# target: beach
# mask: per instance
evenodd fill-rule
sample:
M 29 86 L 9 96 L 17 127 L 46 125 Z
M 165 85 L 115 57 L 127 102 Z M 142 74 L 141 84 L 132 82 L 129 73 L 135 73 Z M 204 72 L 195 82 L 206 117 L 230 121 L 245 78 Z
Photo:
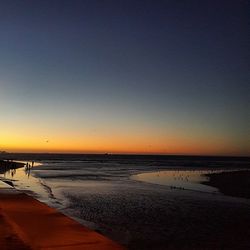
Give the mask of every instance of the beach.
M 219 182 L 223 183 L 226 177 L 222 173 L 229 175 L 234 186 L 238 183 L 243 182 L 241 176 L 247 169 L 249 165 L 247 161 L 227 161 L 206 159 L 201 160 L 193 159 L 177 159 L 151 158 L 145 159 L 133 157 L 124 159 L 115 159 L 104 156 L 85 159 L 77 158 L 58 159 L 57 155 L 57 159 L 41 160 L 38 165 L 31 170 L 31 174 L 27 175 L 24 168 L 18 169 L 13 177 L 9 174 L 5 173 L 5 179 L 11 180 L 15 188 L 30 195 L 85 226 L 119 243 L 129 249 L 249 249 L 250 245 L 249 241 L 250 235 L 250 200 L 236 195 L 225 195 L 218 185 L 214 185 L 216 192 L 206 189 L 206 184 L 204 190 L 196 189 L 197 182 L 192 186 L 192 173 L 202 175 L 202 179 L 207 178 L 204 173 L 222 178 Z M 157 173 L 158 178 L 166 171 L 172 174 L 180 185 L 188 183 L 189 190 L 184 186 L 176 187 L 134 179 L 139 175 Z M 184 173 L 190 177 L 186 180 Z
M 10 186 L 8 181 L 4 182 L 0 181 L 0 249 L 5 250 L 15 250 L 56 249 L 74 250 L 81 249 L 91 249 L 95 250 L 102 249 L 126 249 L 109 239 L 85 227 L 54 209 L 26 194 L 15 189 Z M 25 164 L 13 162 L 6 162 L 1 162 L 4 170 L 21 168 Z
M 63 249 L 68 250 L 93 249 L 124 249 L 116 243 L 101 235 L 83 226 L 66 216 L 29 196 L 25 194 L 9 188 L 7 186 L 0 188 L 0 248 L 8 250 L 45 249 Z

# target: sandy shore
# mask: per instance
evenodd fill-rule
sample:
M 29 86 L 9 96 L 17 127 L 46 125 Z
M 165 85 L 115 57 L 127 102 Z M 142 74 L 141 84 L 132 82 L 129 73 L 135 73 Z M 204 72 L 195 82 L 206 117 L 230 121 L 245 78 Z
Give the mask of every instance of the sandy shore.
M 204 182 L 204 184 L 212 186 L 218 188 L 223 194 L 231 196 L 246 198 L 250 199 L 250 172 L 249 170 L 245 170 L 243 171 L 237 171 L 229 172 L 215 173 L 205 175 L 210 179 L 206 182 Z
M 109 239 L 83 226 L 70 218 L 27 195 L 10 188 L 2 184 L 0 190 L 0 250 L 7 250 L 46 249 L 74 250 L 91 249 L 105 249 L 109 250 L 116 249 L 122 249 L 124 248 Z

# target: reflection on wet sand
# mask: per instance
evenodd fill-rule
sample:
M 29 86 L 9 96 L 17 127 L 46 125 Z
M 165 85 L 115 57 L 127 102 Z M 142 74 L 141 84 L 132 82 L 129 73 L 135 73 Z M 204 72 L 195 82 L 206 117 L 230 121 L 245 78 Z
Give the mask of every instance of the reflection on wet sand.
M 38 163 L 33 162 L 35 161 L 30 162 L 26 162 L 26 163 L 18 161 L 19 162 L 15 162 L 15 164 L 13 164 L 9 165 L 8 168 L 2 168 L 2 170 L 4 178 L 13 179 L 15 176 L 20 174 L 22 170 L 23 172 L 24 170 L 25 175 L 29 178 L 31 171 L 31 169 L 35 166 L 41 165 Z M 17 168 L 16 166 L 17 166 L 16 164 L 19 164 Z M 20 176 L 17 176 L 18 180 L 19 179 L 18 177 Z
M 11 160 L 0 160 L 0 174 L 5 172 L 9 170 L 12 170 L 20 168 L 24 166 L 24 163 Z
M 34 166 L 34 161 L 32 161 L 31 164 L 28 162 L 26 163 L 25 168 L 25 173 L 28 177 L 29 179 L 31 170 Z
M 7 169 L 4 173 L 0 174 L 0 179 L 9 185 L 16 188 L 16 189 L 21 190 L 26 193 L 28 193 L 32 192 L 33 195 L 41 201 L 45 201 L 49 200 L 50 196 L 47 189 L 45 188 L 45 184 L 38 178 L 35 177 L 31 174 L 33 169 L 38 166 L 42 165 L 41 163 L 32 161 L 25 162 L 23 161 L 18 161 L 18 164 L 22 164 L 22 168 L 12 169 Z
M 208 181 L 209 177 L 205 176 L 208 174 L 222 172 L 219 170 L 166 170 L 164 171 L 160 171 L 147 173 L 143 173 L 135 175 L 134 175 L 130 178 L 137 181 L 141 181 L 148 182 L 154 184 L 164 185 L 168 186 L 172 189 L 184 189 L 196 191 L 216 193 L 219 192 L 217 188 L 202 184 L 203 182 Z

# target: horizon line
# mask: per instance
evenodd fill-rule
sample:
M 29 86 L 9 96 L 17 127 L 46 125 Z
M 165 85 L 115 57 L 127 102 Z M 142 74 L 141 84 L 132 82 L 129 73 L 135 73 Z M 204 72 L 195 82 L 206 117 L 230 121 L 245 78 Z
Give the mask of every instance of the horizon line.
M 160 153 L 116 153 L 103 152 L 105 153 L 84 152 L 86 153 L 82 152 L 14 152 L 0 151 L 0 155 L 7 154 L 43 154 L 43 155 L 47 154 L 54 155 L 52 154 L 67 155 L 126 155 L 131 156 L 135 155 L 140 156 L 162 156 L 189 157 L 218 157 L 237 158 L 250 158 L 250 155 L 227 155 L 217 154 L 219 155 L 213 154 L 215 155 L 209 154 L 187 154 L 183 153 L 177 154 L 179 153 L 174 154 Z

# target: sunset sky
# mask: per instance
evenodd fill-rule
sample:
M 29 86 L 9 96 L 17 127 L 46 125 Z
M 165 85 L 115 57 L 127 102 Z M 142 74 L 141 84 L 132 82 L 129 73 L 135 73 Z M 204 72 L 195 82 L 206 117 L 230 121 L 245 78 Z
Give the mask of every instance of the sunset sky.
M 113 0 L 52 1 L 2 0 L 0 6 L 0 149 L 12 152 L 124 153 L 232 155 L 250 155 L 250 87 L 248 23 L 247 17 L 249 6 L 248 1 L 231 0 L 225 1 L 198 0 L 132 1 Z

